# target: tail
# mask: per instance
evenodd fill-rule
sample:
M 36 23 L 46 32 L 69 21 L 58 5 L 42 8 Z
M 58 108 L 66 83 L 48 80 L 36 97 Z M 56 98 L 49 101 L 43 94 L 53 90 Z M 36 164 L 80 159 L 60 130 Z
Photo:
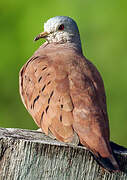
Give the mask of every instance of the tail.
M 119 166 L 117 162 L 112 154 L 108 157 L 106 158 L 101 157 L 100 155 L 98 156 L 97 157 L 94 153 L 93 155 L 94 157 L 99 164 L 105 169 L 111 172 L 117 171 L 121 170 L 119 168 Z
M 127 148 L 124 147 L 117 144 L 113 142 L 110 142 L 110 146 L 112 150 L 113 155 L 112 153 L 111 156 L 107 158 L 102 158 L 100 155 L 99 157 L 94 155 L 93 153 L 93 155 L 95 159 L 96 159 L 99 164 L 109 171 L 119 171 L 120 169 L 120 168 L 117 162 L 116 154 L 127 154 Z
M 112 144 L 108 144 L 108 148 L 110 151 L 110 153 L 107 153 L 110 155 L 107 157 L 102 157 L 97 151 L 93 151 L 84 141 L 80 138 L 80 141 L 78 145 L 83 146 L 83 144 L 89 149 L 91 149 L 90 151 L 93 156 L 95 159 L 100 165 L 101 166 L 105 169 L 109 171 L 109 172 L 120 171 L 120 169 L 118 163 L 116 159 L 116 156 L 113 152 L 114 149 L 112 147 L 114 144 L 111 146 L 110 145 Z

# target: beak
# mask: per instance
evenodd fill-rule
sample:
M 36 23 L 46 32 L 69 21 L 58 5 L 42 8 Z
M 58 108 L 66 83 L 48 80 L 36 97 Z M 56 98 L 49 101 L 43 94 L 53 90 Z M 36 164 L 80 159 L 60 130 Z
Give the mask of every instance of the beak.
M 40 39 L 41 38 L 46 38 L 46 36 L 50 33 L 46 32 L 43 32 L 41 33 L 37 36 L 35 37 L 34 41 L 36 41 Z

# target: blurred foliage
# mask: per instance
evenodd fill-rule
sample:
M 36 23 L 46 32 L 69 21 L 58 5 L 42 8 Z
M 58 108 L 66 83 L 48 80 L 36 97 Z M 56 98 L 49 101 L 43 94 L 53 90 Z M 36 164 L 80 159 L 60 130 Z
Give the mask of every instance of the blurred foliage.
M 100 0 L 69 0 L 71 1 L 65 0 L 48 0 L 44 1 L 40 0 L 34 0 L 28 1 L 24 0 L 20 1 L 14 0 L 1 0 L 0 3 L 0 80 L 1 84 L 0 89 L 0 127 L 13 127 L 35 129 L 37 128 L 34 122 L 23 106 L 19 95 L 18 86 L 18 74 L 21 67 L 37 48 L 41 45 L 42 41 L 34 43 L 33 40 L 36 35 L 43 30 L 43 23 L 48 19 L 57 15 L 64 15 L 72 17 L 77 23 L 80 31 L 83 49 L 85 56 L 93 62 L 99 70 L 103 78 L 106 90 L 108 110 L 110 122 L 111 136 L 111 140 L 122 145 L 127 146 L 127 124 L 126 120 L 127 114 L 126 103 L 127 105 L 127 70 L 127 26 L 127 0 L 108 0 L 104 1 Z

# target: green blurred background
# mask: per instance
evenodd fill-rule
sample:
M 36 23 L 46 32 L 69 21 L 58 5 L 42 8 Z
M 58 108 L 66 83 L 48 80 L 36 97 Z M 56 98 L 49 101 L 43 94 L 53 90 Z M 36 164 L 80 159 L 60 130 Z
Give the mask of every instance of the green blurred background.
M 64 15 L 72 17 L 77 23 L 80 31 L 83 49 L 85 56 L 93 62 L 100 72 L 103 78 L 106 90 L 108 110 L 110 122 L 111 136 L 111 140 L 122 145 L 127 146 L 127 111 L 126 107 L 127 101 L 127 0 L 108 0 L 104 1 L 100 0 L 51 0 L 35 0 L 28 1 L 24 0 L 1 0 L 0 3 L 0 127 L 13 127 L 33 129 L 37 129 L 37 127 L 32 119 L 25 109 L 20 98 L 18 88 L 18 74 L 21 67 L 26 61 L 41 44 L 44 41 L 33 42 L 34 37 L 43 30 L 43 23 L 51 17 L 58 15 Z

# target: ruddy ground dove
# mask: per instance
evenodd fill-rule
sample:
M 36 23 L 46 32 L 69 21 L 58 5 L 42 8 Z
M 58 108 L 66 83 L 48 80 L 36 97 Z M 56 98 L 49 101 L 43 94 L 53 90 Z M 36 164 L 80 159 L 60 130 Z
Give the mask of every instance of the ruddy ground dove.
M 79 138 L 80 143 L 90 149 L 104 167 L 110 170 L 118 170 L 119 168 L 117 163 L 112 153 L 109 141 L 109 125 L 106 104 L 106 99 L 104 87 L 102 79 L 96 67 L 88 60 L 83 56 L 78 28 L 74 20 L 65 16 L 58 16 L 50 19 L 44 24 L 44 32 L 39 34 L 35 39 L 45 38 L 47 40 L 33 55 L 22 68 L 20 72 L 20 92 L 22 100 L 26 108 L 31 115 L 38 126 L 47 135 L 52 134 L 57 140 L 65 142 L 72 142 L 76 143 Z

